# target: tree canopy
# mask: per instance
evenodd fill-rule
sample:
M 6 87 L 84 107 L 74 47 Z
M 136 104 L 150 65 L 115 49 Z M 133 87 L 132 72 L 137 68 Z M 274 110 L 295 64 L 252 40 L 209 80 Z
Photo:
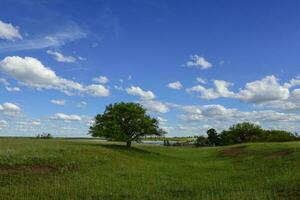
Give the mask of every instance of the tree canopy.
M 107 105 L 103 114 L 98 114 L 95 118 L 94 124 L 90 128 L 89 133 L 94 137 L 105 137 L 105 138 L 117 141 L 122 141 L 126 142 L 128 148 L 131 146 L 132 141 L 140 141 L 141 137 L 149 135 L 155 135 L 160 136 L 166 133 L 159 127 L 159 121 L 155 118 L 153 118 L 149 115 L 147 113 L 145 108 L 139 104 L 135 103 L 127 103 L 122 102 L 118 103 Z
M 228 145 L 241 143 L 254 142 L 277 142 L 294 141 L 300 139 L 297 134 L 282 130 L 265 130 L 259 125 L 248 122 L 244 122 L 242 123 L 234 124 L 227 130 L 225 130 L 218 134 L 215 129 L 209 129 L 207 132 L 207 137 L 201 136 L 198 137 L 195 143 L 196 146 L 211 146 Z

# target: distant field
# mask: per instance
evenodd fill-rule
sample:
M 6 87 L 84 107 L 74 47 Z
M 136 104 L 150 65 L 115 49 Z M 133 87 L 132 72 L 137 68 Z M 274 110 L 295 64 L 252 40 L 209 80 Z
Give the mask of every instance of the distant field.
M 108 143 L 89 140 L 59 140 L 55 139 L 49 140 L 23 139 L 0 139 L 0 199 L 63 199 L 92 199 L 131 199 L 207 199 L 211 200 L 226 199 L 230 200 L 265 199 L 300 199 L 300 143 L 264 143 L 215 148 L 171 147 L 144 145 L 136 145 L 129 150 L 117 143 Z

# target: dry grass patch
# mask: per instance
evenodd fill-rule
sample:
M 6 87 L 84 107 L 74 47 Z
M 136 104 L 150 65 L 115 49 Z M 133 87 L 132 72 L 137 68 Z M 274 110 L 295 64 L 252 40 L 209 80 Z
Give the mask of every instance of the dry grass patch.
M 220 151 L 220 155 L 224 156 L 235 157 L 239 156 L 244 153 L 245 150 L 247 146 L 245 145 L 241 146 L 237 146 L 229 148 L 224 149 Z

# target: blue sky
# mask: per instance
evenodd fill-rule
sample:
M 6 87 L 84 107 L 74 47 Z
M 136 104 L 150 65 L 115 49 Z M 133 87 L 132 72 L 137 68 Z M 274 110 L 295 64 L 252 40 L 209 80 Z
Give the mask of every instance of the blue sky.
M 132 0 L 122 1 L 95 0 L 79 1 L 58 0 L 48 1 L 2 0 L 1 4 L 0 27 L 0 135 L 11 135 L 32 136 L 42 132 L 49 132 L 56 136 L 86 136 L 95 115 L 102 112 L 107 104 L 122 101 L 138 102 L 145 106 L 151 114 L 159 119 L 163 128 L 168 131 L 169 136 L 197 135 L 205 133 L 206 129 L 213 127 L 220 131 L 237 122 L 246 121 L 257 123 L 266 128 L 298 131 L 300 127 L 300 79 L 299 75 L 300 55 L 300 2 L 295 0 L 284 1 L 219 1 L 215 0 L 205 1 Z

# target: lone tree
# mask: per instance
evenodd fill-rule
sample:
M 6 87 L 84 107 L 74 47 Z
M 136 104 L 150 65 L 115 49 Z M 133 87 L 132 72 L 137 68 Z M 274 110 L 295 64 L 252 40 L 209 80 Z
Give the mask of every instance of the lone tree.
M 208 130 L 207 129 L 208 141 L 210 144 L 210 145 L 214 146 L 219 145 L 220 141 L 219 135 L 218 134 L 216 130 L 212 128 Z
M 148 135 L 154 135 L 161 136 L 166 133 L 159 127 L 159 123 L 157 119 L 153 118 L 146 113 L 146 109 L 139 104 L 135 103 L 126 103 L 122 102 L 108 105 L 105 110 L 103 114 L 98 114 L 95 118 L 95 122 L 90 128 L 89 133 L 94 137 L 104 137 L 108 139 L 112 139 L 118 141 L 123 141 L 127 143 L 127 147 L 131 147 L 132 141 L 140 141 L 141 137 Z

